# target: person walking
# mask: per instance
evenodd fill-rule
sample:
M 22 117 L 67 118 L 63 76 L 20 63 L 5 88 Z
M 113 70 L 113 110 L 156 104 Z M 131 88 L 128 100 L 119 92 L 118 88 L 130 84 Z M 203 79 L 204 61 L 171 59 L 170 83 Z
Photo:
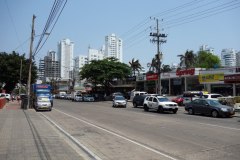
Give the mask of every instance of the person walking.
M 17 100 L 20 105 L 20 102 L 19 102 L 21 99 L 20 95 L 17 95 Z
M 14 95 L 11 95 L 11 99 L 13 103 L 14 100 Z

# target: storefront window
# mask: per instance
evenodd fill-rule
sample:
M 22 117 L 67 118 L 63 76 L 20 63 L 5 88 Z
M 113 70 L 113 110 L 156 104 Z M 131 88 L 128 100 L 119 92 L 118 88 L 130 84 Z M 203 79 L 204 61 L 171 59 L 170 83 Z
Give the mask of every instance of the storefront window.
M 204 87 L 204 84 L 200 84 L 199 79 L 199 77 L 197 76 L 191 76 L 186 78 L 187 80 L 186 84 L 187 82 L 187 91 L 202 91 Z
M 185 90 L 185 85 L 184 78 L 174 78 L 172 79 L 171 80 L 171 95 L 178 95 L 183 94 L 184 90 L 185 92 L 184 88 Z
M 236 84 L 236 96 L 240 96 L 240 84 Z
M 220 94 L 224 96 L 229 96 L 229 95 L 233 96 L 233 92 L 232 94 L 233 89 L 233 85 L 231 84 L 212 84 L 211 87 L 211 93 L 216 93 Z
M 161 80 L 162 92 L 162 94 L 169 94 L 169 79 L 164 79 L 166 80 Z
M 150 81 L 146 81 L 146 92 L 150 93 L 151 94 L 156 93 L 156 81 L 154 80 Z
M 145 91 L 144 88 L 144 82 L 137 82 L 136 89 L 136 91 Z

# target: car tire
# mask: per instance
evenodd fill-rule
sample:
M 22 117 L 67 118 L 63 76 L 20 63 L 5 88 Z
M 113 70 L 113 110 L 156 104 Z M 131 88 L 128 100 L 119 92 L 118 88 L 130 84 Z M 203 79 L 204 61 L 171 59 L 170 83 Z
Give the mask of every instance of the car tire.
M 183 106 L 183 102 L 180 102 L 180 106 Z
M 188 109 L 188 114 L 191 115 L 195 114 L 194 113 L 194 110 L 191 108 Z
M 149 109 L 147 105 L 145 103 L 144 107 L 144 111 L 148 111 Z
M 137 104 L 135 103 L 133 103 L 134 108 L 137 108 Z
M 157 111 L 160 113 L 163 113 L 164 111 L 162 106 L 159 106 Z
M 123 107 L 126 108 L 126 105 Z
M 217 111 L 215 110 L 214 109 L 211 113 L 211 115 L 215 118 L 217 118 L 219 115 Z
M 175 114 L 177 113 L 177 110 L 175 110 L 171 111 Z
M 49 109 L 50 112 L 52 109 Z

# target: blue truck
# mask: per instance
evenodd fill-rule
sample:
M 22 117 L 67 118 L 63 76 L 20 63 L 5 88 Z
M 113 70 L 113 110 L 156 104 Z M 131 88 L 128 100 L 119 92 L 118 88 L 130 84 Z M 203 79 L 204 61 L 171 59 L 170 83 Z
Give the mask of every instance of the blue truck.
M 32 96 L 33 100 L 33 107 L 37 110 L 47 110 L 51 111 L 51 110 L 53 106 L 53 100 L 51 94 L 51 85 L 47 84 L 32 84 L 31 87 L 31 92 L 30 92 Z

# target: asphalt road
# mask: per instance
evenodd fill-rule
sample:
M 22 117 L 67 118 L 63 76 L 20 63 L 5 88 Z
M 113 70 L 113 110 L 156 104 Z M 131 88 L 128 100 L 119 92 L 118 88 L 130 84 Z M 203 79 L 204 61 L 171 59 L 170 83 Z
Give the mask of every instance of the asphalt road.
M 213 118 L 209 116 L 197 115 L 188 115 L 184 107 L 180 107 L 177 114 L 169 113 L 158 113 L 152 110 L 145 112 L 142 107 L 133 108 L 132 103 L 128 102 L 127 108 L 112 108 L 112 102 L 74 102 L 67 100 L 54 99 L 54 106 L 52 112 L 40 112 L 50 119 L 92 152 L 100 159 L 134 159 L 139 160 L 158 159 L 162 160 L 169 159 L 200 160 L 215 159 L 239 160 L 240 155 L 240 118 L 239 114 L 231 118 Z

